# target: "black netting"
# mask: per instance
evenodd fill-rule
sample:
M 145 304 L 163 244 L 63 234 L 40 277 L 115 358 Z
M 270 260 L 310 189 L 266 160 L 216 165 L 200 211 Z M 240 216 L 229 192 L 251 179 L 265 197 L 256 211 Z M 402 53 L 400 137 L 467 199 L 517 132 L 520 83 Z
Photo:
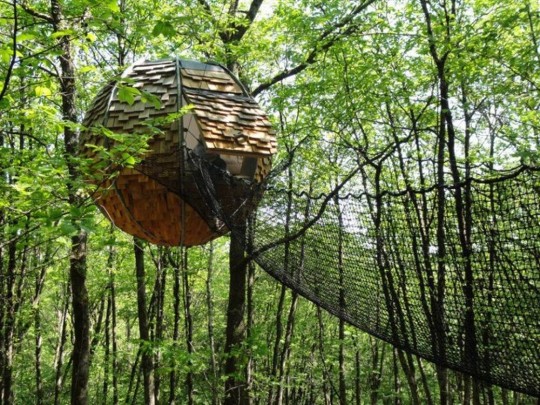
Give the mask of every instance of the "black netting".
M 259 204 L 254 234 L 253 257 L 262 268 L 278 280 L 340 318 L 400 348 L 419 355 L 436 363 L 477 377 L 485 381 L 537 396 L 540 391 L 540 171 L 524 169 L 499 181 L 471 181 L 458 187 L 433 188 L 427 191 L 409 190 L 352 195 L 346 185 L 332 194 L 315 197 L 269 187 Z M 203 162 L 191 159 L 189 163 L 198 192 L 197 202 L 203 201 L 233 230 L 244 213 L 233 206 L 252 205 L 259 199 L 247 185 L 241 186 Z M 234 187 L 235 192 L 224 193 L 225 187 Z

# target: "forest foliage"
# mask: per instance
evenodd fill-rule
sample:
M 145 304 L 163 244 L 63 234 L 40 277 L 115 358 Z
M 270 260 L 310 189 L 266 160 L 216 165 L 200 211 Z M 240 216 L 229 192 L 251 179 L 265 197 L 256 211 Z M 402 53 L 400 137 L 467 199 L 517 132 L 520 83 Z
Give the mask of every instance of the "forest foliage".
M 91 165 L 77 154 L 82 118 L 98 91 L 136 60 L 172 57 L 216 61 L 232 68 L 268 113 L 278 132 L 279 151 L 273 164 L 286 169 L 273 180 L 274 187 L 315 195 L 332 191 L 353 169 L 363 168 L 355 186 L 359 190 L 421 188 L 463 177 L 483 178 L 521 166 L 536 167 L 540 164 L 540 7 L 536 1 L 504 2 L 493 0 L 390 1 L 294 0 L 2 0 L 0 10 L 0 404 L 232 403 L 226 388 L 230 382 L 245 384 L 245 403 L 291 404 L 408 403 L 534 403 L 535 399 L 442 368 L 393 347 L 333 317 L 285 287 L 251 264 L 247 271 L 242 342 L 225 351 L 229 297 L 229 237 L 223 237 L 205 246 L 186 249 L 154 246 L 135 240 L 112 226 L 92 202 Z M 134 165 L 145 152 L 145 141 L 140 139 L 108 153 L 107 159 Z M 119 94 L 127 104 L 143 95 L 125 82 Z M 237 376 L 226 375 L 225 364 L 230 355 L 237 361 Z M 303 212 L 283 212 L 282 220 L 301 219 Z M 538 281 L 538 266 L 530 279 Z

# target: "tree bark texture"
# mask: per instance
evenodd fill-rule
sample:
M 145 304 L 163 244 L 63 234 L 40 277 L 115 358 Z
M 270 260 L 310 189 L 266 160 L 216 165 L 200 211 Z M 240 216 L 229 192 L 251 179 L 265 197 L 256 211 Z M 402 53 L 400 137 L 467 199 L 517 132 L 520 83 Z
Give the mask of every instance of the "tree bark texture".
M 141 364 L 143 375 L 145 405 L 155 405 L 155 398 L 153 372 L 153 364 L 151 350 L 144 346 L 150 342 L 147 312 L 145 284 L 144 252 L 141 241 L 135 238 L 134 241 L 134 247 L 136 268 L 137 288 L 137 305 L 139 325 L 139 334 L 141 341 L 141 347 L 142 355 Z
M 231 233 L 230 251 L 229 255 L 230 265 L 230 271 L 229 298 L 227 312 L 226 339 L 225 348 L 225 359 L 224 372 L 227 377 L 225 385 L 225 404 L 230 405 L 247 404 L 246 387 L 246 382 L 243 374 L 241 353 L 239 349 L 244 340 L 245 334 L 245 320 L 244 322 L 246 294 L 247 270 L 248 270 L 243 247 L 246 235 L 246 228 L 245 225 L 237 232 Z
M 87 257 L 87 236 L 85 231 L 81 230 L 71 238 L 70 277 L 72 293 L 73 323 L 75 339 L 72 356 L 71 404 L 87 405 L 87 390 L 90 360 L 89 332 L 90 326 L 88 304 L 88 295 L 86 285 Z M 58 38 L 58 43 L 60 50 L 59 60 L 60 68 L 60 83 L 62 99 L 62 112 L 63 118 L 66 122 L 77 123 L 78 119 L 75 103 L 76 90 L 75 73 L 70 36 L 65 35 Z M 78 194 L 76 184 L 80 177 L 79 170 L 75 158 L 78 152 L 78 137 L 76 132 L 69 126 L 65 124 L 63 132 L 66 162 L 69 175 L 67 182 L 68 198 L 70 205 L 78 208 L 82 203 L 81 198 Z M 51 0 L 51 20 L 55 33 L 63 29 L 63 15 L 59 0 Z

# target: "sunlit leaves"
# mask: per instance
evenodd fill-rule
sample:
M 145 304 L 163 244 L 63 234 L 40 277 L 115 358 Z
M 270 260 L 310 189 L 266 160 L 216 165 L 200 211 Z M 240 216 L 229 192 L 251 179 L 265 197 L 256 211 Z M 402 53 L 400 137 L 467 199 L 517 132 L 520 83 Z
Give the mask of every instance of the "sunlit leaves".
M 117 95 L 119 100 L 128 104 L 131 105 L 135 102 L 135 98 L 141 94 L 139 90 L 133 87 L 128 86 L 124 85 L 120 85 L 122 86 L 119 86 Z
M 66 29 L 64 30 L 58 30 L 51 34 L 51 38 L 59 38 L 69 36 L 76 34 L 76 31 L 72 29 Z
M 36 96 L 40 97 L 47 96 L 51 96 L 52 94 L 52 90 L 51 92 L 50 88 L 43 86 L 36 86 L 35 91 Z
M 161 20 L 156 23 L 152 32 L 152 35 L 160 35 L 160 34 L 167 38 L 169 38 L 173 37 L 176 33 L 177 32 L 171 21 L 163 20 Z

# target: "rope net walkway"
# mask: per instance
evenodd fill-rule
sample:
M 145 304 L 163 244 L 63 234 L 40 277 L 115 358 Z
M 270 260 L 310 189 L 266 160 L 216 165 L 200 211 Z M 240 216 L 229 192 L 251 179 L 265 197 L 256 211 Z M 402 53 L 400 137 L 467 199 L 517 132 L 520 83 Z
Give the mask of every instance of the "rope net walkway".
M 330 200 L 320 218 L 299 237 L 262 252 L 256 256 L 257 263 L 274 277 L 340 318 L 402 349 L 419 355 L 434 362 L 478 377 L 485 381 L 536 395 L 540 395 L 540 173 L 525 172 L 516 178 L 496 184 L 471 184 L 473 226 L 470 235 L 470 251 L 465 253 L 460 238 L 452 189 L 445 189 L 446 207 L 444 218 L 444 258 L 438 257 L 436 207 L 428 208 L 426 223 L 417 213 L 410 195 L 350 196 Z M 325 199 L 313 200 L 306 196 L 293 199 L 290 210 L 293 216 L 288 230 L 284 222 L 289 197 L 284 192 L 269 191 L 259 208 L 254 237 L 255 251 L 295 232 L 320 209 Z M 421 196 L 433 205 L 437 199 L 435 190 Z
M 265 271 L 284 284 L 341 319 L 406 351 L 416 354 L 437 364 L 472 375 L 484 381 L 540 397 L 540 171 L 523 167 L 513 174 L 491 181 L 471 180 L 458 186 L 433 187 L 423 191 L 408 189 L 389 192 L 381 187 L 375 194 L 353 192 L 360 190 L 357 173 L 328 195 L 315 196 L 269 187 L 259 203 L 248 252 Z M 198 173 L 196 183 L 207 204 L 235 232 L 242 210 L 230 208 L 254 202 L 246 195 L 238 194 L 238 200 L 227 209 L 218 192 L 224 181 L 236 181 L 217 174 L 203 162 L 192 160 Z

